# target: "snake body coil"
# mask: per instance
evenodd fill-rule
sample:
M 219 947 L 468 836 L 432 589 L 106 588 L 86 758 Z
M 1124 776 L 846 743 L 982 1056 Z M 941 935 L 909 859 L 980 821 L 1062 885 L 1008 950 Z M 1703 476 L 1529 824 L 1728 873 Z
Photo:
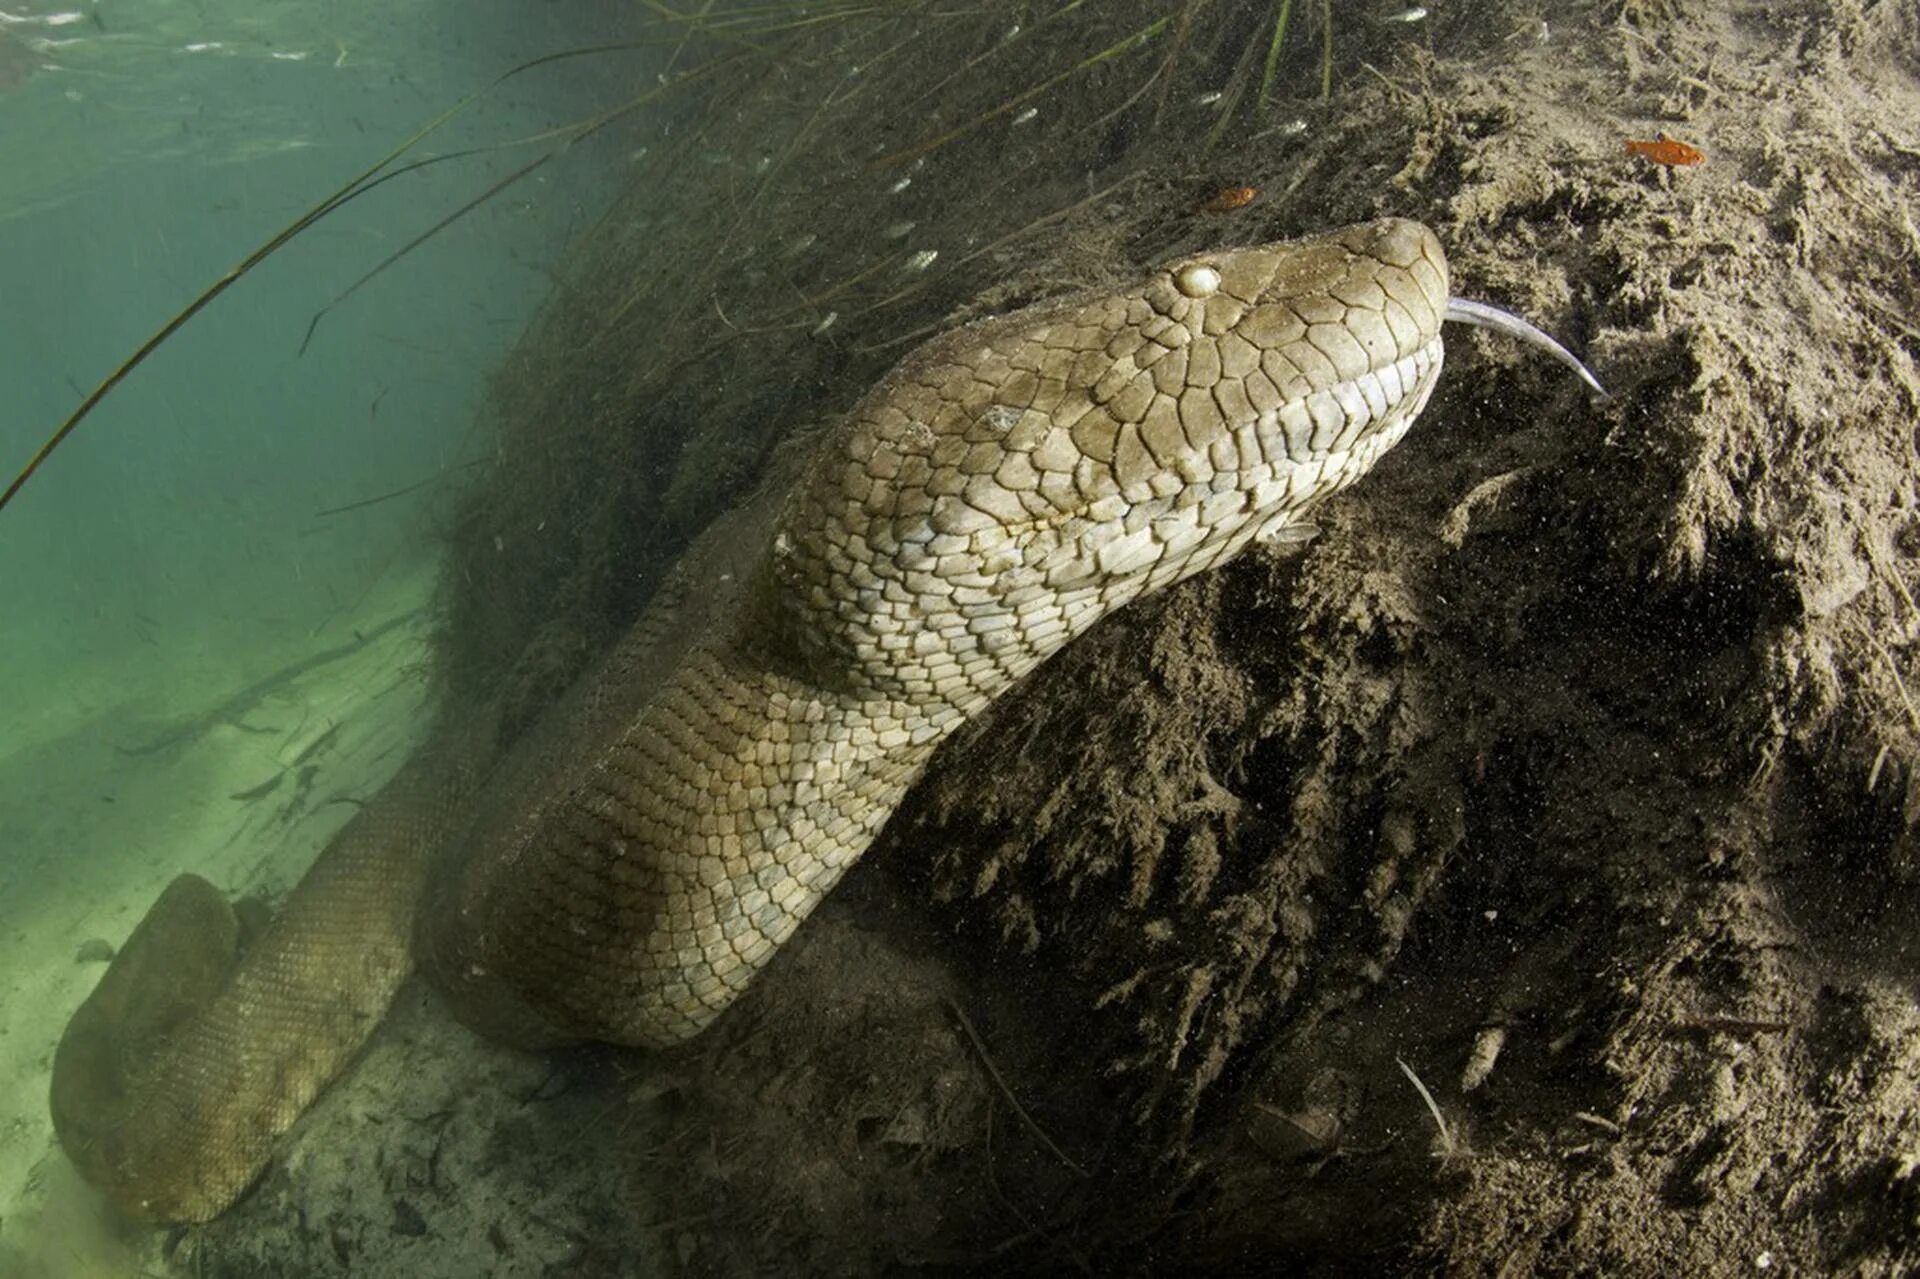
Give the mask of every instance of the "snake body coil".
M 1361 475 L 1402 436 L 1426 402 L 1441 368 L 1448 271 L 1437 239 L 1421 225 L 1390 219 L 1303 241 L 1211 253 L 1171 265 L 1127 292 L 1051 303 L 949 331 L 909 355 L 818 443 L 799 481 L 704 540 L 677 584 L 552 720 L 478 788 L 456 741 L 414 762 L 330 846 L 262 937 L 251 943 L 203 881 L 176 881 L 74 1019 L 55 1062 L 54 1115 L 63 1143 L 84 1173 L 132 1215 L 155 1220 L 207 1220 L 244 1191 L 294 1118 L 359 1047 L 416 960 L 472 1025 L 528 1044 L 583 1039 L 666 1046 L 697 1033 L 729 1005 L 868 846 L 939 744 L 1014 682 L 1113 609 L 1295 528 L 1310 508 Z M 154 1001 L 154 965 L 170 966 L 179 1005 Z M 183 959 L 180 922 L 214 948 Z

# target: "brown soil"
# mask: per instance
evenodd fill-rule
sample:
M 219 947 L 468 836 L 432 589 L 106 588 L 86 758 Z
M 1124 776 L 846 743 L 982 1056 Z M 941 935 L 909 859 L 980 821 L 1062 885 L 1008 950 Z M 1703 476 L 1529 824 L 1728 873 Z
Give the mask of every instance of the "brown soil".
M 632 184 L 498 384 L 501 461 L 454 532 L 445 677 L 455 698 L 503 687 L 524 724 L 634 612 L 674 550 L 748 484 L 782 434 L 843 408 L 922 332 L 1210 245 L 1260 241 L 1391 212 L 1427 220 L 1451 249 L 1457 292 L 1510 305 L 1586 351 L 1615 398 L 1593 405 L 1564 371 L 1503 343 L 1457 334 L 1441 389 L 1414 435 L 1325 517 L 1305 552 L 1255 555 L 1108 620 L 950 744 L 859 871 L 734 1012 L 679 1054 L 573 1059 L 559 1100 L 488 1099 L 486 1076 L 454 1104 L 520 1115 L 487 1155 L 393 1191 L 393 1136 L 310 1125 L 296 1149 L 349 1139 L 375 1153 L 356 1209 L 281 1169 L 263 1193 L 194 1240 L 208 1274 L 310 1264 L 416 1274 L 460 1201 L 506 1270 L 577 1275 L 1059 1270 L 1685 1274 L 1902 1272 L 1920 1261 L 1920 712 L 1914 705 L 1920 394 L 1920 16 L 1894 0 L 1461 1 L 1414 25 L 1337 15 L 1333 99 L 1319 103 L 1319 35 L 1302 5 L 1266 109 L 1256 104 L 1269 7 L 1119 1 L 1096 6 L 996 4 L 825 24 L 705 81 L 644 144 Z M 1165 27 L 933 148 L 924 146 L 1165 16 Z M 1665 129 L 1706 150 L 1697 169 L 1663 169 L 1622 150 Z M 1262 194 L 1236 213 L 1198 213 L 1210 191 L 1249 183 Z M 411 1011 L 374 1054 L 399 1054 Z

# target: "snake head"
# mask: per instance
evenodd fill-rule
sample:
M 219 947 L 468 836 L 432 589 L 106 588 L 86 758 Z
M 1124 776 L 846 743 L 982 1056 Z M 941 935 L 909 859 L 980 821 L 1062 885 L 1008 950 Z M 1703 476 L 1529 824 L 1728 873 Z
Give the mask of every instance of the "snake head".
M 1280 534 L 1316 503 L 1360 476 L 1401 436 L 1428 399 L 1441 365 L 1440 327 L 1449 300 L 1446 260 L 1433 233 L 1407 220 L 1384 220 L 1305 240 L 1215 252 L 1175 261 L 1126 289 L 1056 302 L 964 326 L 917 349 L 863 399 L 821 453 L 785 510 L 771 560 L 778 591 L 809 645 L 831 645 L 833 669 L 863 668 L 884 686 L 971 674 L 984 663 L 1007 675 L 1028 667 L 1123 601 L 1229 559 L 1258 537 Z M 900 656 L 918 646 L 926 664 Z
M 1300 532 L 1311 509 L 1364 474 L 1402 436 L 1428 401 L 1442 366 L 1441 324 L 1450 318 L 1500 327 L 1571 360 L 1551 339 L 1503 312 L 1450 297 L 1446 258 L 1434 233 L 1413 221 L 1385 219 L 1308 239 L 1206 253 L 1174 262 L 1126 289 L 1054 302 L 961 327 L 920 347 L 865 397 L 826 445 L 788 506 L 770 559 L 792 633 L 818 652 L 822 669 L 861 672 L 862 687 L 919 697 L 929 686 L 977 690 L 1017 676 L 1123 602 L 1230 559 L 1257 539 L 1284 540 Z

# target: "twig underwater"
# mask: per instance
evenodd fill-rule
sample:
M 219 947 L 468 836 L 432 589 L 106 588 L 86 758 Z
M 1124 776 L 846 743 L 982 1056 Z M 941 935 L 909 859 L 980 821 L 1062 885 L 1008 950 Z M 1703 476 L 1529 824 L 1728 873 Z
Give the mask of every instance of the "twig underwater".
M 944 1002 L 987 1073 L 1024 1127 L 1067 1169 L 1077 1177 L 1085 1178 L 1088 1174 L 1082 1166 L 1063 1151 L 1020 1102 L 989 1052 L 983 1039 L 968 1016 L 956 1000 L 946 997 Z
M 1456 1142 L 1441 1110 L 1431 1092 L 1410 1065 L 1397 1056 L 1395 1062 L 1411 1083 L 1424 1103 L 1436 1125 L 1442 1146 L 1442 1158 L 1450 1158 L 1457 1150 Z

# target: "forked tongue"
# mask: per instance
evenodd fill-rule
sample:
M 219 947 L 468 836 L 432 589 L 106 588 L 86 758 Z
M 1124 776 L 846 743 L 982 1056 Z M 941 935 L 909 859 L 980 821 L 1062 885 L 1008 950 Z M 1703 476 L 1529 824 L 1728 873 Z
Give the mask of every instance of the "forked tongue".
M 1526 320 L 1489 304 L 1461 298 L 1449 298 L 1443 320 L 1462 323 L 1499 332 L 1543 351 L 1573 371 L 1600 397 L 1607 398 L 1609 394 L 1586 366 L 1553 337 Z

